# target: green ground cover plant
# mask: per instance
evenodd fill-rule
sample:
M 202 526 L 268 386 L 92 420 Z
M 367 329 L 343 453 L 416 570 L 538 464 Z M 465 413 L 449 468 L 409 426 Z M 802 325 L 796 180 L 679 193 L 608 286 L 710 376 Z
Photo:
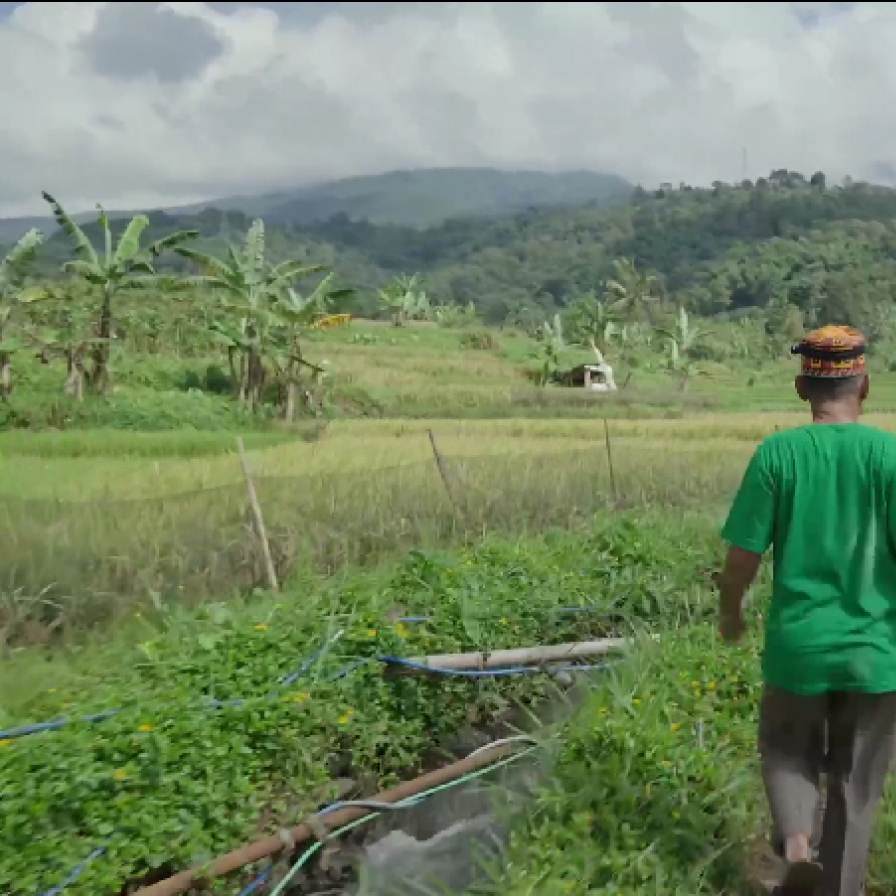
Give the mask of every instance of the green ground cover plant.
M 540 538 L 514 541 L 488 540 L 478 547 L 442 554 L 413 553 L 389 571 L 350 577 L 330 587 L 230 605 L 212 604 L 193 614 L 176 608 L 154 625 L 138 618 L 110 644 L 95 642 L 61 651 L 16 653 L 0 670 L 4 726 L 124 707 L 123 712 L 100 723 L 72 723 L 58 730 L 0 741 L 0 787 L 4 808 L 0 846 L 0 889 L 17 896 L 51 886 L 100 844 L 108 847 L 69 891 L 74 895 L 116 893 L 124 882 L 157 867 L 178 869 L 221 852 L 335 798 L 333 779 L 348 777 L 366 794 L 419 769 L 438 742 L 464 724 L 495 718 L 514 704 L 536 702 L 551 684 L 539 677 L 470 681 L 386 677 L 377 663 L 331 682 L 326 680 L 349 661 L 384 653 L 411 655 L 566 641 L 612 633 L 664 628 L 707 618 L 708 572 L 714 546 L 711 524 L 701 515 L 677 514 L 674 536 L 668 536 L 669 516 L 645 512 L 610 517 L 578 532 L 551 531 Z M 275 683 L 340 631 L 344 634 L 304 676 L 280 690 Z M 432 622 L 413 626 L 394 621 L 394 612 L 433 616 Z M 201 701 L 246 698 L 247 703 L 209 711 Z M 597 604 L 594 613 L 559 614 L 559 607 Z

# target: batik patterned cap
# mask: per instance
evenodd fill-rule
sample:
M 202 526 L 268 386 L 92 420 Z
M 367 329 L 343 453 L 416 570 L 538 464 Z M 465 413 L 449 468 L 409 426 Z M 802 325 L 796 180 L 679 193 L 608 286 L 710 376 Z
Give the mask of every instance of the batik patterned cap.
M 799 343 L 792 346 L 791 353 L 801 356 L 801 372 L 803 376 L 829 378 L 843 378 L 864 375 L 866 371 L 866 341 L 864 335 L 855 328 L 845 326 L 827 325 L 810 333 Z

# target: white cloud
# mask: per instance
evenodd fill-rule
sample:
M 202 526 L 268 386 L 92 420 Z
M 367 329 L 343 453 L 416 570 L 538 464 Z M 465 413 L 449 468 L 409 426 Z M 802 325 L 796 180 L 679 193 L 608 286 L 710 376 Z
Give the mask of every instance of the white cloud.
M 637 181 L 706 183 L 740 178 L 744 146 L 751 177 L 777 167 L 874 177 L 895 170 L 896 122 L 890 114 L 896 99 L 896 4 L 881 3 L 196 3 L 24 3 L 0 27 L 0 215 L 42 212 L 41 189 L 51 190 L 71 208 L 171 204 L 227 193 L 258 191 L 322 179 L 405 167 L 488 164 L 552 169 L 585 168 L 619 173 Z

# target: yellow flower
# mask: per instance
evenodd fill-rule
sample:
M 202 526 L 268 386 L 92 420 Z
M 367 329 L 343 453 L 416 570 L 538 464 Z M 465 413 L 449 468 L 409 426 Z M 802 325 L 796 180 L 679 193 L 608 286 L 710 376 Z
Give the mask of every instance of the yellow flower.
M 55 688 L 49 688 L 47 692 L 50 693 L 56 693 L 57 689 Z
M 508 620 L 507 619 L 502 617 L 500 620 L 500 624 L 505 626 L 509 624 Z
M 633 700 L 633 704 L 635 705 L 639 705 L 641 701 L 639 698 L 634 698 Z
M 139 726 L 139 730 L 142 732 L 151 732 L 153 729 L 153 725 L 145 723 Z
M 0 747 L 6 747 L 10 745 L 12 741 L 10 740 L 12 739 L 4 739 L 0 740 Z
M 375 629 L 368 629 L 367 632 L 368 637 L 373 638 L 377 636 L 377 630 Z
M 711 680 L 708 685 L 709 690 L 716 689 L 717 685 L 716 681 L 712 680 Z
M 294 702 L 298 704 L 302 704 L 308 700 L 311 696 L 306 692 L 300 692 L 293 695 L 290 699 Z
M 347 725 L 349 721 L 354 712 L 353 710 L 349 708 L 344 713 L 339 719 L 339 725 Z
M 670 762 L 666 760 L 667 761 L 662 761 L 661 766 L 664 768 L 668 768 L 672 765 L 671 764 Z
M 122 769 L 118 769 L 113 772 L 113 778 L 118 781 L 122 781 L 127 778 L 127 774 L 126 770 Z
M 672 812 L 672 816 L 675 820 L 680 819 L 680 812 L 676 810 Z
M 678 731 L 680 729 L 681 725 L 680 723 L 673 723 L 670 725 L 670 729 L 674 732 L 674 731 Z
M 267 628 L 266 624 L 259 624 L 254 627 L 256 631 L 263 631 Z
M 396 634 L 403 639 L 407 639 L 410 635 L 410 631 L 404 623 L 398 623 L 395 627 Z

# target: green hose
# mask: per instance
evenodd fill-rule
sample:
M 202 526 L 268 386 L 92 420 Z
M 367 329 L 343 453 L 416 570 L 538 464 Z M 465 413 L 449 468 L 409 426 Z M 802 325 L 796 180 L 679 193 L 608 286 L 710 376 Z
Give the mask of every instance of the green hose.
M 409 808 L 436 794 L 468 782 L 515 762 L 536 750 L 538 746 L 533 746 L 479 770 L 466 774 L 459 778 L 425 791 L 394 804 L 394 809 Z M 324 841 L 317 841 L 303 853 L 271 893 L 270 896 L 281 896 L 290 882 L 322 845 Z M 334 838 L 378 817 L 381 812 L 373 812 L 329 833 L 327 840 Z

